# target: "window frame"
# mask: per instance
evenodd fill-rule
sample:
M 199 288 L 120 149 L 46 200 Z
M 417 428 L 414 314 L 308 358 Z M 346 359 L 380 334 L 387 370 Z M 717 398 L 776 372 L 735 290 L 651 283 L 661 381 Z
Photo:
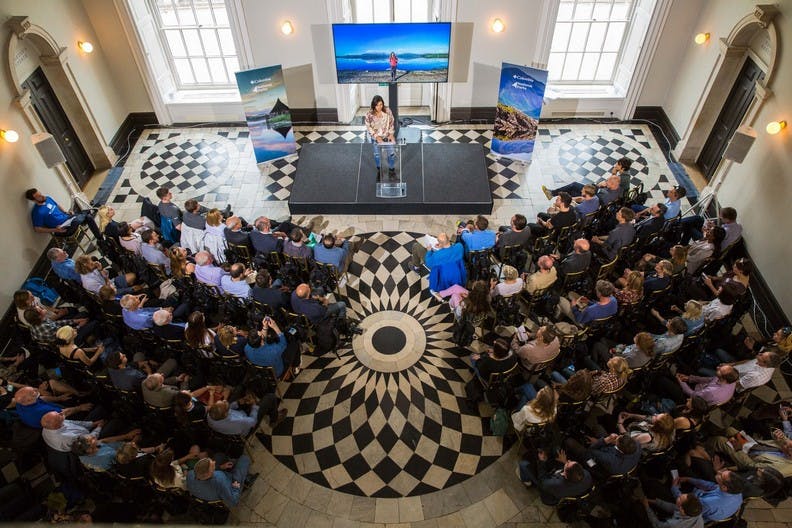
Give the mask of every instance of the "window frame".
M 210 1 L 212 19 L 214 23 L 210 28 L 198 23 L 198 19 L 194 0 L 189 0 L 191 9 L 196 23 L 192 26 L 179 25 L 173 26 L 166 26 L 163 22 L 156 0 L 146 0 L 154 23 L 160 46 L 170 69 L 175 89 L 179 92 L 204 91 L 209 90 L 224 91 L 236 88 L 233 71 L 229 71 L 226 59 L 235 58 L 240 71 L 245 69 L 241 52 L 244 48 L 238 37 L 234 18 L 236 14 L 234 6 L 229 5 L 229 0 L 223 0 L 228 20 L 228 26 L 221 26 L 217 24 L 213 6 Z M 178 59 L 186 60 L 194 79 L 196 79 L 195 70 L 192 63 L 192 59 L 203 60 L 211 76 L 210 58 L 222 60 L 223 67 L 229 81 L 224 83 L 204 82 L 184 83 L 181 77 L 165 31 L 176 31 L 187 53 L 186 57 Z M 208 57 L 200 33 L 201 29 L 212 29 L 217 40 L 220 55 Z M 202 54 L 196 57 L 190 56 L 184 34 L 184 30 L 193 30 L 197 31 Z M 224 54 L 218 33 L 219 29 L 226 29 L 230 32 L 234 45 L 234 56 Z M 178 20 L 174 0 L 169 0 L 171 5 L 174 9 L 174 14 Z
M 572 89 L 577 86 L 582 87 L 586 86 L 600 89 L 614 85 L 618 68 L 622 61 L 624 53 L 624 49 L 631 31 L 635 13 L 637 0 L 629 0 L 630 4 L 626 18 L 621 20 L 610 20 L 604 21 L 607 25 L 600 50 L 596 52 L 586 50 L 584 45 L 583 51 L 571 53 L 597 53 L 597 68 L 594 69 L 595 75 L 604 54 L 602 50 L 611 24 L 618 23 L 625 23 L 609 80 L 581 80 L 548 79 L 548 84 L 562 88 L 568 87 Z M 580 3 L 604 3 L 603 0 L 592 1 L 580 0 L 560 0 L 559 5 L 563 2 L 574 2 L 574 8 L 570 20 L 561 21 L 573 25 L 577 22 L 586 22 L 588 25 L 584 42 L 588 41 L 592 24 L 601 22 L 593 19 L 576 21 L 574 17 Z M 554 52 L 552 48 L 552 43 L 558 23 L 559 23 L 557 11 L 553 23 L 553 32 L 550 39 L 548 55 L 548 74 L 549 70 L 550 57 Z M 563 52 L 565 58 L 561 64 L 561 76 L 569 54 L 568 50 L 572 29 Z M 612 13 L 613 5 L 619 0 L 609 0 Z M 579 77 L 580 65 L 576 77 Z

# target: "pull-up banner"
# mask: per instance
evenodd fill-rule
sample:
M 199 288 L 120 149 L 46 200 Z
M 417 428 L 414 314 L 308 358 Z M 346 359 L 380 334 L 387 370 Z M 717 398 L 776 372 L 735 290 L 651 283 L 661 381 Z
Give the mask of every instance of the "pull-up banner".
M 238 72 L 235 73 L 257 164 L 296 153 L 296 144 L 290 112 L 287 101 L 281 64 Z
M 499 92 L 491 150 L 495 154 L 527 162 L 531 160 L 548 76 L 548 71 L 514 64 L 502 63 Z

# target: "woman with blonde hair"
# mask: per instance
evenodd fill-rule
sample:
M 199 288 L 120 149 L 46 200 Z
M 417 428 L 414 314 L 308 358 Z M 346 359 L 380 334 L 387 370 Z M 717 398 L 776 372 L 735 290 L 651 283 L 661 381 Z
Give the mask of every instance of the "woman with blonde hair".
M 528 424 L 542 424 L 550 422 L 555 419 L 557 408 L 558 396 L 554 388 L 550 386 L 546 386 L 539 391 L 534 399 L 527 403 L 516 412 L 512 414 L 512 420 L 516 431 L 521 431 Z
M 653 336 L 647 332 L 640 332 L 635 335 L 633 344 L 628 345 L 620 344 L 607 348 L 608 344 L 613 342 L 605 339 L 598 341 L 592 348 L 592 355 L 604 363 L 608 361 L 611 357 L 621 357 L 625 359 L 630 368 L 639 368 L 649 363 L 654 356 L 655 341 Z M 597 368 L 596 364 L 587 362 L 587 366 L 591 368 Z
M 623 434 L 628 432 L 633 439 L 642 446 L 642 450 L 650 453 L 667 451 L 673 443 L 675 436 L 675 420 L 669 413 L 664 413 L 646 416 L 622 412 L 619 416 L 617 425 L 619 433 Z
M 703 326 L 704 322 L 703 311 L 704 303 L 696 300 L 688 300 L 684 306 L 684 311 L 676 306 L 672 306 L 670 310 L 679 313 L 688 328 L 684 335 L 687 336 L 697 331 Z M 665 328 L 669 321 L 659 313 L 656 309 L 652 308 L 650 312 Z
M 204 233 L 204 246 L 212 255 L 216 263 L 220 264 L 226 261 L 225 251 L 227 247 L 225 232 L 225 225 L 223 222 L 221 211 L 216 208 L 212 208 L 206 215 L 206 225 Z
M 592 375 L 593 379 L 592 384 L 592 395 L 597 396 L 606 393 L 611 393 L 620 390 L 626 383 L 632 371 L 628 365 L 627 361 L 623 357 L 614 356 L 608 360 L 607 365 L 608 371 L 597 370 Z
M 490 289 L 490 298 L 493 299 L 499 296 L 507 297 L 518 293 L 523 290 L 524 283 L 523 279 L 519 276 L 518 270 L 512 266 L 504 264 L 502 272 L 503 279 L 500 283 L 496 278 L 491 278 Z
M 96 361 L 101 357 L 105 350 L 104 344 L 100 342 L 96 347 L 80 347 L 74 343 L 78 333 L 72 326 L 66 325 L 58 329 L 56 333 L 56 338 L 55 343 L 61 356 L 71 361 L 79 361 L 89 367 L 93 366 Z
M 617 290 L 614 294 L 614 296 L 618 302 L 620 307 L 627 305 L 631 305 L 640 301 L 643 296 L 643 285 L 644 281 L 643 274 L 638 271 L 630 271 L 624 278 L 624 286 L 621 290 Z
M 17 311 L 17 317 L 20 323 L 27 327 L 30 327 L 24 317 L 24 312 L 29 309 L 33 309 L 39 312 L 43 319 L 53 321 L 57 320 L 69 314 L 69 310 L 62 308 L 49 307 L 41 303 L 40 299 L 27 290 L 22 289 L 15 292 L 13 296 L 13 300 Z
M 112 238 L 118 240 L 121 235 L 120 228 L 121 223 L 113 220 L 116 212 L 114 208 L 108 205 L 101 205 L 98 209 L 97 213 L 99 220 L 98 224 L 100 229 L 106 237 Z M 147 217 L 141 217 L 126 223 L 135 233 L 146 229 L 153 229 L 157 226 Z

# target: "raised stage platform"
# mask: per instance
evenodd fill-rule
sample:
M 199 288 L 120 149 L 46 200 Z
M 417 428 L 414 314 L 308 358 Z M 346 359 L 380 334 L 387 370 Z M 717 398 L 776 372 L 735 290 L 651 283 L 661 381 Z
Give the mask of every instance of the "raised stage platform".
M 294 214 L 491 214 L 493 205 L 483 147 L 479 144 L 464 144 L 424 143 L 402 145 L 401 176 L 407 187 L 406 196 L 401 198 L 377 198 L 376 193 L 377 173 L 371 144 L 311 144 L 302 145 L 289 201 L 289 210 Z

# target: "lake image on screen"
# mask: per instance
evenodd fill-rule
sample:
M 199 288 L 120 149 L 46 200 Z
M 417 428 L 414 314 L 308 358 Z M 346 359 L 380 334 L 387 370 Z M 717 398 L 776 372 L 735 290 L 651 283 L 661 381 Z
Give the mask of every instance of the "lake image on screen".
M 333 31 L 338 82 L 343 84 L 354 83 L 406 82 L 447 82 L 448 74 L 450 33 L 451 27 L 450 23 L 402 24 L 341 24 L 333 25 Z M 391 67 L 390 56 L 392 52 L 396 54 L 397 62 L 395 69 Z

